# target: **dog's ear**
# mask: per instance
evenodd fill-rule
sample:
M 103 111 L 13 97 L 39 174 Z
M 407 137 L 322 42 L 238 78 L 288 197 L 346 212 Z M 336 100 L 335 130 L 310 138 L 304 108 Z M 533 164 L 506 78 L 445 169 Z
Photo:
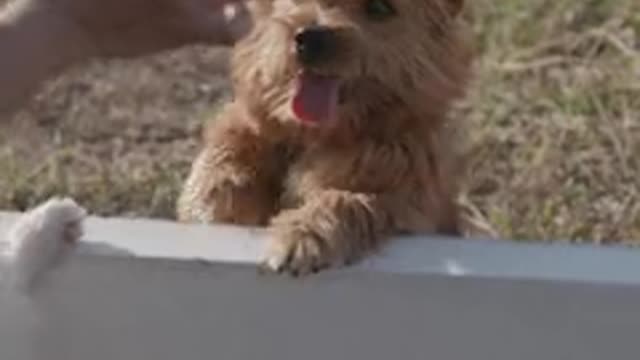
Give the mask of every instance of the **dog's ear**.
M 460 13 L 462 10 L 464 6 L 464 0 L 443 0 L 445 6 L 449 13 L 452 17 L 457 17 Z

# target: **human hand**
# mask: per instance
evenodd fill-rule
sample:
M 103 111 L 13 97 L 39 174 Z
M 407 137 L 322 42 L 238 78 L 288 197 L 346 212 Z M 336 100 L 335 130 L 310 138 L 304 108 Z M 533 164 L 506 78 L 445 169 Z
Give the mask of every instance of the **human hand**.
M 240 0 L 11 0 L 5 8 L 0 7 L 0 88 L 0 120 L 15 111 L 44 80 L 61 72 L 70 66 L 94 58 L 125 57 L 137 57 L 196 43 L 228 45 L 233 43 L 251 28 L 251 21 L 244 1 Z
M 205 42 L 222 45 L 232 44 L 250 28 L 250 21 L 243 1 L 237 0 L 24 0 L 32 3 L 37 8 L 48 11 L 77 32 L 76 38 L 84 39 L 84 45 L 88 54 L 99 57 L 135 57 L 194 43 Z

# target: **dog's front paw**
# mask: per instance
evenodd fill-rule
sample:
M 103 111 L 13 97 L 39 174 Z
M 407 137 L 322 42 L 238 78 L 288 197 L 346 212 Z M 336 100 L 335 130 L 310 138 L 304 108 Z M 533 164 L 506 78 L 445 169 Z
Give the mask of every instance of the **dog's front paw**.
M 352 263 L 360 252 L 356 243 L 340 236 L 338 229 L 325 223 L 319 223 L 312 221 L 304 221 L 304 217 L 300 218 L 299 213 L 291 212 L 277 219 L 271 228 L 271 234 L 266 256 L 262 264 L 262 269 L 278 273 L 287 273 L 294 276 L 308 275 L 332 267 L 339 267 Z
M 28 288 L 43 274 L 59 263 L 65 254 L 76 245 L 83 233 L 82 224 L 86 214 L 85 210 L 70 199 L 64 199 L 54 198 L 23 215 L 16 223 L 9 233 L 9 239 L 12 256 L 12 279 L 15 286 L 24 289 Z
M 195 219 L 199 222 L 210 223 L 214 222 L 229 223 L 248 226 L 254 226 L 265 225 L 269 217 L 273 210 L 273 202 L 269 193 L 259 184 L 250 181 L 238 182 L 223 180 L 211 187 L 208 192 L 207 196 L 192 202 L 189 206 L 196 215 L 190 217 Z M 189 216 L 184 215 L 183 220 L 189 219 Z
M 316 273 L 339 262 L 339 258 L 325 239 L 308 232 L 294 232 L 287 234 L 280 234 L 273 237 L 270 241 L 266 257 L 263 263 L 263 267 L 270 271 L 281 273 L 288 273 L 295 276 Z
M 360 260 L 364 255 L 378 247 L 390 229 L 389 218 L 384 210 L 377 206 L 376 198 L 368 195 L 336 190 L 337 191 L 325 191 L 314 196 L 302 207 L 281 212 L 271 223 L 271 240 L 264 266 L 269 270 L 297 275 L 313 273 L 328 267 L 348 265 Z
M 183 222 L 208 223 L 230 223 L 250 226 L 265 225 L 273 211 L 274 203 L 274 198 L 267 183 L 256 178 L 255 174 L 234 163 L 227 163 L 217 164 L 215 171 L 211 170 L 206 161 L 210 155 L 204 153 L 195 163 L 191 174 L 186 183 L 177 205 L 178 219 Z

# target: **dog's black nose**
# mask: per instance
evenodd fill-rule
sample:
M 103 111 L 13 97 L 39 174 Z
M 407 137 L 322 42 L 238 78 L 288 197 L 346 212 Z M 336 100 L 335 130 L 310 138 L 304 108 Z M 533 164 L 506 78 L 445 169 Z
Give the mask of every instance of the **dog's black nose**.
M 318 26 L 314 26 L 303 29 L 297 33 L 295 39 L 297 56 L 302 65 L 317 65 L 330 59 L 336 51 L 336 36 L 334 31 L 330 28 Z

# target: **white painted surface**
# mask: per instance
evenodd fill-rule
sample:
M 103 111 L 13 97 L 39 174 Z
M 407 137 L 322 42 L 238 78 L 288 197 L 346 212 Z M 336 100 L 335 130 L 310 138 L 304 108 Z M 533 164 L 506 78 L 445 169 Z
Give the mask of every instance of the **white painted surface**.
M 23 297 L 6 288 L 0 288 L 0 360 L 204 359 L 306 359 L 324 359 L 550 360 L 640 359 L 640 344 L 636 339 L 640 329 L 640 251 L 630 249 L 556 245 L 518 245 L 502 242 L 412 238 L 400 239 L 377 256 L 356 267 L 299 280 L 258 274 L 254 266 L 264 248 L 261 232 L 227 227 L 186 226 L 159 222 L 91 219 L 87 225 L 87 236 L 79 254 L 57 272 L 32 298 Z M 13 215 L 0 215 L 0 235 L 13 220 Z

